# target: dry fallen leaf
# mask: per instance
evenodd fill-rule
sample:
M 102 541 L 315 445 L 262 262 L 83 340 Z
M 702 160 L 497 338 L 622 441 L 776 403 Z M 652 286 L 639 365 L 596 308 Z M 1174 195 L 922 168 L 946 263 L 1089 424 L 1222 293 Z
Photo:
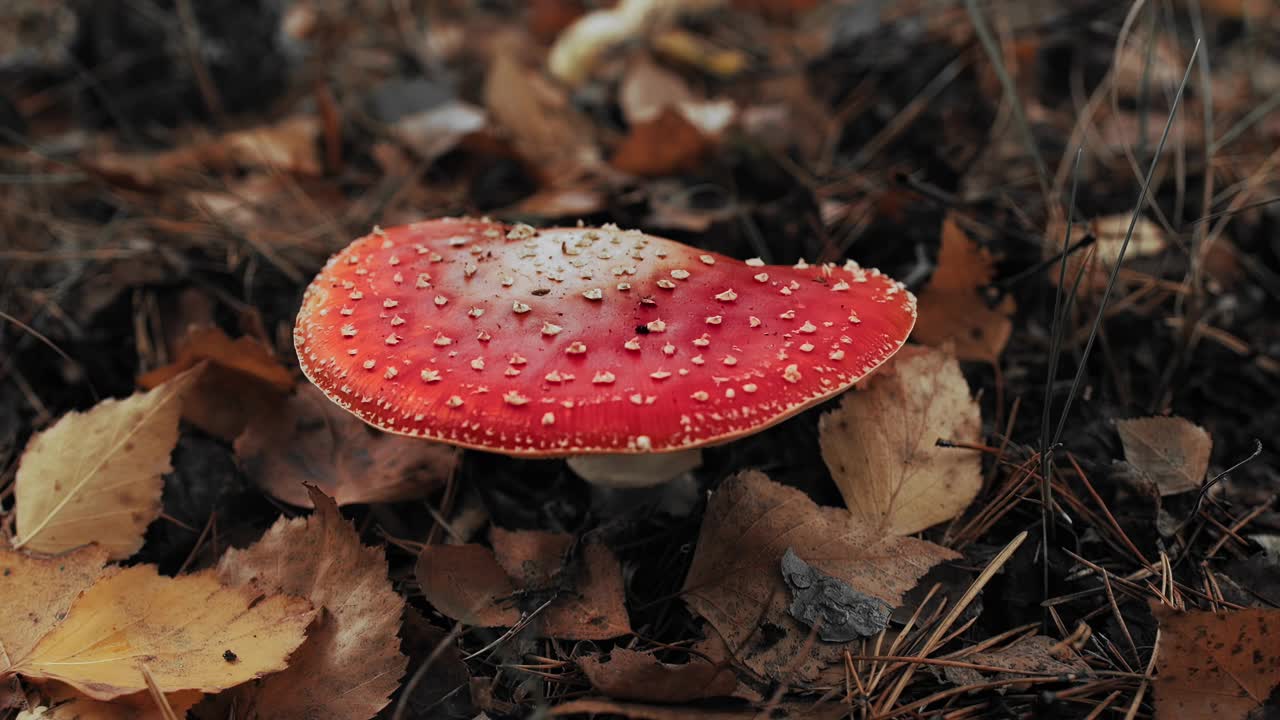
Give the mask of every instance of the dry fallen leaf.
M 162 692 L 185 690 L 217 692 L 286 667 L 288 657 L 305 639 L 305 629 L 316 613 L 306 599 L 282 595 L 266 596 L 251 588 L 232 588 L 221 585 L 212 572 L 170 578 L 159 575 L 153 566 L 134 566 L 107 574 L 75 600 L 64 619 L 25 656 L 15 658 L 9 671 L 29 678 L 61 680 L 94 699 L 108 700 L 148 689 L 140 668 L 144 663 Z
M 1161 629 L 1154 686 L 1157 720 L 1180 720 L 1190 718 L 1213 718 L 1217 720 L 1242 720 L 1261 707 L 1280 684 L 1280 609 L 1240 610 L 1223 613 L 1200 611 L 1182 612 L 1153 603 L 1152 608 Z
M 138 383 L 143 389 L 151 389 L 202 363 L 206 365 L 183 396 L 182 417 L 203 430 L 228 441 L 234 440 L 251 418 L 270 415 L 294 385 L 293 375 L 267 347 L 247 336 L 233 340 L 217 326 L 198 326 L 190 329 L 180 343 L 176 361 L 140 376 Z
M 937 347 L 952 343 L 958 358 L 995 363 L 1007 344 L 1012 332 L 1013 298 L 1006 296 L 996 308 L 989 307 L 980 290 L 991 282 L 994 270 L 992 256 L 967 236 L 951 216 L 944 221 L 936 272 L 919 296 L 918 317 L 913 337 L 924 344 Z
M 1063 675 L 1075 674 L 1080 675 L 1088 674 L 1090 670 L 1088 665 L 1052 638 L 1040 634 L 1021 638 L 996 650 L 972 653 L 959 658 L 962 662 L 1007 669 L 1007 672 L 995 673 L 996 679 L 1003 680 L 1025 676 L 1029 673 Z M 943 671 L 948 680 L 957 685 L 973 685 L 984 681 L 989 671 L 960 666 L 947 666 Z
M 145 188 L 189 176 L 193 178 L 206 177 L 217 171 L 230 171 L 238 168 L 261 169 L 305 175 L 319 175 L 323 169 L 317 146 L 322 127 L 319 117 L 299 114 L 276 123 L 227 133 L 217 137 L 191 142 L 171 150 L 155 153 L 129 153 L 101 152 L 82 159 L 86 166 L 111 178 Z
M 784 682 L 815 677 L 823 664 L 841 657 L 847 644 L 826 642 L 816 638 L 809 644 L 810 631 L 787 613 L 790 599 L 779 569 L 784 552 L 790 548 L 812 565 L 863 593 L 896 605 L 921 576 L 938 562 L 958 557 L 953 551 L 921 540 L 886 535 L 867 526 L 843 509 L 820 507 L 799 490 L 774 482 L 759 472 L 746 472 L 729 479 L 711 496 L 683 593 L 687 605 L 717 629 L 736 658 L 754 671 Z
M 936 440 L 978 443 L 981 427 L 980 412 L 955 358 L 943 351 L 909 346 L 903 349 L 888 366 L 865 381 L 865 389 L 847 393 L 838 409 L 822 416 L 819 427 L 822 455 L 856 523 L 877 532 L 907 535 L 957 516 L 976 496 L 982 484 L 980 460 L 972 450 L 936 447 Z
M 765 717 L 771 720 L 787 720 L 804 718 L 804 720 L 835 720 L 849 716 L 848 707 L 835 700 L 807 700 L 774 702 L 768 703 L 767 710 L 749 707 L 738 709 L 717 709 L 697 706 L 685 707 L 622 702 L 595 698 L 585 698 L 558 704 L 548 709 L 549 717 L 577 716 L 600 717 L 620 717 L 632 720 L 760 720 Z
M 248 476 L 274 497 L 296 506 L 309 507 L 312 499 L 303 483 L 314 484 L 340 506 L 358 503 L 393 502 L 423 498 L 445 481 L 458 463 L 459 453 L 453 446 L 374 431 L 356 417 L 327 399 L 319 389 L 309 383 L 268 414 L 255 417 L 235 442 L 235 450 Z
M 125 559 L 142 547 L 144 530 L 159 515 L 164 473 L 170 472 L 170 455 L 177 442 L 181 397 L 193 378 L 185 373 L 150 391 L 123 399 L 106 399 L 87 412 L 71 412 L 59 419 L 52 427 L 34 436 L 25 449 L 15 481 L 16 547 L 53 554 L 96 542 L 114 559 Z
M 49 710 L 39 720 L 168 720 L 151 695 L 146 691 L 125 696 L 109 701 L 96 700 L 78 692 L 73 688 L 64 684 L 50 681 L 45 683 L 41 690 L 42 699 Z M 185 717 L 188 710 L 195 706 L 204 694 L 195 690 L 186 690 L 166 694 L 165 699 L 178 718 Z
M 1068 289 L 1075 283 L 1077 275 L 1083 271 L 1080 286 L 1082 290 L 1101 291 L 1108 284 L 1110 272 L 1118 259 L 1131 218 L 1130 213 L 1100 217 L 1088 224 L 1073 223 L 1072 245 L 1082 240 L 1087 232 L 1091 232 L 1097 240 L 1092 247 L 1079 249 L 1068 256 L 1066 280 Z M 1125 252 L 1124 266 L 1138 259 L 1162 254 L 1168 245 L 1163 229 L 1152 220 L 1140 216 L 1137 222 L 1129 245 Z M 1051 223 L 1046 234 L 1045 255 L 1055 255 L 1061 252 L 1066 228 L 1065 220 L 1060 218 Z M 1061 272 L 1060 263 L 1054 262 L 1046 271 L 1050 282 L 1056 287 L 1059 283 Z
M 716 665 L 698 656 L 690 655 L 688 662 L 677 664 L 662 662 L 652 652 L 640 652 L 623 648 L 613 648 L 606 659 L 601 654 L 577 658 L 578 665 L 596 690 L 612 698 L 648 702 L 677 703 L 733 695 L 738 686 L 737 677 L 729 667 Z
M 654 118 L 634 125 L 616 150 L 610 161 L 616 169 L 630 174 L 650 177 L 677 174 L 695 169 L 711 146 L 710 141 L 677 109 L 666 107 Z
M 4 671 L 13 659 L 26 656 L 39 640 L 62 619 L 80 592 L 93 584 L 103 572 L 107 559 L 107 550 L 98 546 L 89 546 L 58 557 L 38 557 L 0 548 L 0 617 L 6 620 L 0 624 L 0 672 Z
M 584 172 L 600 164 L 599 152 L 594 143 L 590 124 L 571 107 L 568 99 L 561 90 L 546 80 L 535 70 L 525 67 L 511 50 L 502 50 L 492 59 L 484 90 L 485 104 L 495 123 L 511 134 L 513 143 L 521 156 L 531 164 L 542 177 L 545 185 L 556 186 L 573 185 Z
M 1204 429 L 1180 417 L 1149 417 L 1115 421 L 1123 444 L 1127 461 L 1156 483 L 1160 495 L 1170 495 L 1199 489 L 1207 471 L 1212 447 L 1212 438 Z
M 521 610 L 532 611 L 549 599 L 556 598 L 539 612 L 532 626 L 539 636 L 587 640 L 607 639 L 632 632 L 624 602 L 624 589 L 619 561 L 607 547 L 592 542 L 581 547 L 576 572 L 570 571 L 575 581 L 562 588 L 560 575 L 574 539 L 571 535 L 533 531 L 507 531 L 495 528 L 492 535 L 493 552 L 479 545 L 427 546 L 419 557 L 416 574 L 426 599 L 440 612 L 465 623 L 487 627 L 515 625 L 521 618 Z M 523 603 L 532 607 L 522 607 L 517 597 L 522 589 L 529 594 Z
M 388 703 L 409 660 L 401 654 L 398 633 L 405 601 L 391 587 L 382 549 L 363 546 L 353 526 L 342 518 L 333 499 L 310 487 L 310 500 L 317 510 L 308 517 L 278 520 L 257 543 L 244 550 L 229 549 L 218 564 L 217 575 L 225 583 L 249 586 L 259 591 L 305 597 L 325 613 L 300 649 L 291 656 L 288 668 L 254 685 L 235 691 L 237 708 L 253 708 L 259 717 L 334 717 L 356 720 L 372 717 Z
M 646 55 L 640 55 L 629 67 L 620 84 L 618 92 L 618 102 L 624 119 L 630 127 L 654 119 L 667 107 L 678 107 L 683 103 L 693 102 L 698 98 L 680 76 L 656 63 Z
M 482 627 L 511 627 L 520 620 L 520 612 L 512 600 L 516 590 L 515 584 L 498 563 L 492 550 L 477 544 L 433 545 L 424 547 L 418 559 L 415 573 L 427 601 L 440 613 L 467 624 Z

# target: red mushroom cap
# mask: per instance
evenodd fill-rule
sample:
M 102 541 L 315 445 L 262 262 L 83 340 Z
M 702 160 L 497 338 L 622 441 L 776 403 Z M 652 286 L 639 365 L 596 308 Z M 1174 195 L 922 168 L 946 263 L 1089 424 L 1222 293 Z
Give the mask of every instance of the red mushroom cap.
M 725 441 L 765 428 L 846 389 L 898 351 L 915 323 L 916 299 L 899 282 L 855 264 L 771 266 L 710 253 L 666 239 L 614 227 L 545 229 L 468 219 L 442 219 L 372 232 L 333 256 L 306 291 L 293 336 L 303 372 L 333 400 L 379 429 L 512 455 L 537 456 L 675 451 Z

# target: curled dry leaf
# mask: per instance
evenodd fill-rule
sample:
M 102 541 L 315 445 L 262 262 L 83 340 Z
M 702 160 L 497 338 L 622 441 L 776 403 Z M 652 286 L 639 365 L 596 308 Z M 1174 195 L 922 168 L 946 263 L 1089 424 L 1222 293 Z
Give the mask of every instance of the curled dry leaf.
M 614 648 L 607 657 L 596 655 L 579 658 L 577 663 L 595 689 L 611 698 L 649 702 L 679 703 L 711 698 L 732 696 L 738 688 L 737 677 L 729 667 L 715 664 L 692 654 L 687 662 L 680 664 L 662 662 L 653 653 Z
M 936 447 L 936 440 L 977 443 L 981 428 L 980 412 L 955 358 L 942 350 L 911 347 L 903 349 L 887 368 L 872 376 L 863 390 L 845 394 L 839 409 L 823 415 L 819 426 L 822 455 L 857 525 L 881 532 L 905 536 L 949 519 L 963 512 L 982 487 L 980 459 L 970 450 Z
M 271 413 L 253 418 L 243 434 L 235 440 L 235 450 L 248 476 L 274 497 L 296 506 L 311 507 L 312 496 L 303 483 L 314 484 L 340 506 L 359 503 L 392 502 L 423 498 L 445 481 L 458 463 L 460 453 L 450 445 L 373 431 L 365 423 L 328 400 L 314 385 L 306 385 Z
M 259 717 L 337 717 L 353 720 L 372 717 L 388 703 L 409 660 L 400 652 L 398 634 L 404 602 L 391 586 L 382 549 L 363 546 L 353 526 L 342 518 L 333 500 L 314 488 L 307 488 L 316 511 L 308 517 L 278 520 L 256 544 L 244 550 L 229 549 L 218 564 L 217 575 L 225 583 L 249 586 L 259 591 L 304 597 L 325 614 L 290 660 L 288 668 L 258 683 L 235 691 L 237 708 L 253 708 Z
M 720 632 L 734 656 L 755 672 L 786 682 L 815 677 L 823 664 L 842 657 L 846 645 L 809 638 L 811 632 L 788 614 L 790 599 L 779 569 L 784 552 L 791 547 L 814 567 L 859 591 L 895 606 L 920 577 L 938 562 L 958 557 L 954 552 L 922 540 L 889 536 L 843 509 L 820 507 L 801 491 L 775 482 L 758 472 L 745 472 L 726 481 L 710 498 L 691 567 L 682 592 L 687 605 Z
M 980 290 L 990 283 L 994 272 L 993 259 L 988 251 L 980 247 L 962 231 L 952 216 L 944 221 L 937 267 L 929 283 L 919 296 L 918 317 L 913 337 L 925 344 L 938 347 L 951 343 L 958 358 L 995 363 L 1007 344 L 1012 332 L 1013 299 L 1007 296 L 994 308 L 989 307 Z
M 1123 444 L 1127 461 L 1156 483 L 1160 495 L 1170 495 L 1199 489 L 1207 471 L 1212 447 L 1212 438 L 1204 429 L 1181 417 L 1150 417 L 1118 420 L 1116 426 Z
M 286 667 L 288 657 L 300 644 L 315 613 L 306 599 L 282 595 L 265 596 L 251 588 L 232 588 L 221 585 L 212 572 L 170 578 L 159 575 L 153 566 L 136 566 L 108 573 L 73 602 L 65 618 L 24 656 L 15 658 L 9 671 L 29 678 L 59 680 L 96 699 L 109 700 L 148 689 L 140 668 L 144 662 L 162 693 L 186 690 L 217 692 Z
M 179 344 L 176 361 L 144 374 L 138 380 L 139 387 L 151 389 L 201 364 L 206 363 L 183 396 L 182 417 L 205 431 L 228 441 L 234 440 L 251 418 L 269 415 L 294 385 L 293 375 L 266 346 L 247 336 L 233 340 L 217 326 L 198 326 L 190 329 Z
M 44 553 L 58 553 L 91 543 L 99 543 L 113 560 L 127 558 L 142 546 L 144 530 L 160 513 L 164 474 L 171 470 L 170 455 L 177 442 L 181 398 L 193 377 L 184 373 L 148 392 L 121 399 L 106 399 L 87 412 L 69 412 L 50 428 L 34 436 L 23 453 L 15 481 L 16 546 Z
M 38 720 L 169 720 L 148 691 L 125 696 L 109 701 L 98 700 L 80 693 L 68 685 L 50 681 L 41 686 L 41 703 L 50 708 Z M 199 690 L 185 690 L 166 694 L 165 699 L 173 713 L 180 718 L 186 717 L 186 713 L 199 702 L 203 695 Z
M 99 546 L 89 546 L 58 557 L 39 557 L 0 548 L 0 617 L 6 620 L 0 624 L 0 674 L 16 658 L 25 657 L 41 638 L 49 632 L 63 617 L 81 591 L 91 586 L 103 574 L 108 552 Z
M 1240 610 L 1223 613 L 1198 611 L 1182 612 L 1153 603 L 1152 610 L 1159 622 L 1161 632 L 1157 653 L 1157 666 L 1154 686 L 1157 720 L 1180 720 L 1186 718 L 1215 718 L 1219 720 L 1243 720 L 1262 707 L 1280 683 L 1280 609 Z
M 441 612 L 465 623 L 487 627 L 516 625 L 523 615 L 551 600 L 538 614 L 533 626 L 539 636 L 586 640 L 607 639 L 632 632 L 624 602 L 624 590 L 620 565 L 610 549 L 592 542 L 578 549 L 579 557 L 572 557 L 574 538 L 566 534 L 531 531 L 507 531 L 495 528 L 492 535 L 493 551 L 477 545 L 427 546 L 419 557 L 416 573 L 426 599 Z

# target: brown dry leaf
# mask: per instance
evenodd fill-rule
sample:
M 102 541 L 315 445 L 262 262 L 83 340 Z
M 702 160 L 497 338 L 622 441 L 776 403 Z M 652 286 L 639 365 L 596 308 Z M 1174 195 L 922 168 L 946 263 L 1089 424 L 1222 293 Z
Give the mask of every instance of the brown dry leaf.
M 581 548 L 576 586 L 564 592 L 538 616 L 541 632 L 547 637 L 561 637 L 575 639 L 604 639 L 632 633 L 624 601 L 625 593 L 620 565 L 613 553 L 602 544 L 588 543 Z M 497 562 L 518 585 L 526 589 L 554 587 L 574 540 L 569 534 L 532 531 L 508 531 L 495 527 L 490 535 Z
M 1155 482 L 1161 495 L 1165 496 L 1199 489 L 1207 471 L 1212 448 L 1212 439 L 1206 430 L 1180 417 L 1150 417 L 1118 420 L 1116 426 L 1123 444 L 1127 461 Z
M 337 717 L 354 720 L 372 717 L 388 703 L 409 661 L 400 651 L 398 633 L 405 601 L 391 587 L 382 549 L 363 546 L 353 526 L 342 518 L 333 500 L 314 488 L 307 488 L 316 511 L 308 517 L 278 520 L 257 543 L 244 550 L 229 549 L 218 564 L 217 575 L 225 583 L 249 586 L 258 591 L 304 597 L 325 613 L 300 649 L 291 656 L 288 668 L 256 684 L 236 690 L 237 708 L 253 708 L 259 717 Z
M 1013 298 L 1006 296 L 996 308 L 990 308 L 979 290 L 990 283 L 994 272 L 991 254 L 967 236 L 952 217 L 944 219 L 937 268 L 929 283 L 919 295 L 918 317 L 913 337 L 921 342 L 938 348 L 952 342 L 958 358 L 995 363 L 1007 344 L 1012 332 Z
M 321 130 L 321 120 L 316 116 L 298 115 L 276 123 L 228 133 L 211 139 L 198 140 L 172 150 L 156 153 L 128 153 L 102 152 L 84 159 L 85 165 L 119 181 L 127 181 L 138 187 L 147 188 L 188 175 L 194 178 L 218 171 L 229 171 L 239 168 L 272 170 L 304 175 L 319 175 L 323 169 L 317 145 Z
M 39 720 L 166 720 L 165 716 L 150 694 L 146 691 L 121 697 L 111 701 L 97 700 L 84 695 L 67 685 L 55 682 L 47 682 L 41 689 L 42 701 L 49 709 Z M 195 690 L 185 690 L 167 694 L 165 698 L 171 708 L 178 717 L 185 717 L 187 712 L 201 700 L 203 693 Z
M 316 614 L 306 599 L 282 595 L 266 596 L 251 588 L 229 588 L 219 583 L 212 571 L 172 578 L 159 575 L 153 566 L 136 566 L 109 573 L 78 597 L 63 620 L 25 656 L 16 658 L 10 671 L 29 678 L 61 680 L 94 699 L 109 700 L 148 689 L 139 667 L 145 663 L 160 690 L 167 693 L 182 690 L 217 692 L 286 667 L 288 656 L 304 641 L 306 628 Z
M 848 708 L 837 701 L 786 701 L 770 703 L 766 711 L 754 708 L 734 709 L 716 709 L 701 707 L 679 707 L 621 702 L 603 699 L 585 698 L 556 705 L 548 709 L 550 717 L 578 716 L 597 717 L 621 717 L 633 720 L 759 720 L 764 717 L 773 720 L 788 720 L 792 718 L 810 720 L 834 720 L 848 716 Z
M 247 336 L 232 340 L 221 328 L 214 326 L 199 326 L 189 329 L 178 350 L 178 358 L 167 366 L 153 370 L 143 375 L 137 383 L 145 389 L 156 387 L 204 361 L 230 371 L 242 374 L 259 381 L 278 393 L 288 393 L 294 386 L 293 375 L 268 348 L 256 340 Z
M 872 529 L 841 508 L 818 507 L 804 492 L 772 481 L 762 473 L 751 471 L 730 478 L 711 496 L 683 593 L 686 603 L 718 631 L 735 657 L 752 670 L 784 682 L 816 677 L 823 664 L 841 657 L 847 645 L 815 639 L 809 644 L 810 631 L 787 613 L 790 600 L 780 569 L 781 558 L 789 547 L 818 569 L 850 585 L 853 589 L 896 606 L 916 581 L 938 562 L 959 557 L 953 551 L 918 539 L 895 537 Z
M 1263 706 L 1280 683 L 1280 609 L 1240 610 L 1224 613 L 1198 611 L 1181 612 L 1153 603 L 1152 610 L 1159 622 L 1161 632 L 1157 655 L 1155 686 L 1156 720 L 1182 720 L 1188 718 L 1242 719 Z
M 477 544 L 458 545 L 431 545 L 424 547 L 418 559 L 415 573 L 426 600 L 442 614 L 470 625 L 482 627 L 511 627 L 520 620 L 520 611 L 511 600 L 516 590 L 516 586 L 497 561 L 492 550 Z
M 969 388 L 955 358 L 944 351 L 918 347 L 904 348 L 887 366 L 863 383 L 863 389 L 845 394 L 838 409 L 822 416 L 819 427 L 822 455 L 857 525 L 882 533 L 908 535 L 952 518 L 964 511 L 982 487 L 980 458 L 973 451 L 935 446 L 938 439 L 972 443 L 980 441 L 981 422 L 979 406 L 969 395 Z
M 211 434 L 232 442 L 251 418 L 270 415 L 294 385 L 293 375 L 267 347 L 252 338 L 245 336 L 233 340 L 217 326 L 198 326 L 190 328 L 178 347 L 176 360 L 168 365 L 148 372 L 137 379 L 140 387 L 150 389 L 203 362 L 207 364 L 184 395 L 182 415 L 184 419 Z
M 677 703 L 733 695 L 738 687 L 737 677 L 729 667 L 716 665 L 700 657 L 690 655 L 687 663 L 673 664 L 660 661 L 653 653 L 614 648 L 605 660 L 601 654 L 578 658 L 578 665 L 596 690 L 613 698 L 646 702 Z
M 533 531 L 507 531 L 496 528 L 492 532 L 493 552 L 478 545 L 430 546 L 424 549 L 417 564 L 417 577 L 427 600 L 443 614 L 466 623 L 489 627 L 515 625 L 522 614 L 514 599 L 518 589 L 534 591 L 533 596 L 543 598 L 530 611 L 551 597 L 574 539 L 571 535 Z M 581 547 L 575 586 L 561 589 L 555 600 L 540 612 L 533 624 L 538 636 L 580 640 L 606 639 L 632 633 L 624 601 L 624 590 L 620 565 L 610 549 L 594 543 Z
M 450 476 L 459 461 L 459 451 L 450 445 L 374 431 L 355 416 L 327 399 L 318 388 L 309 384 L 268 413 L 254 418 L 235 442 L 235 449 L 248 477 L 273 496 L 294 506 L 311 507 L 311 497 L 303 483 L 314 484 L 340 506 L 358 503 L 392 502 L 424 498 Z
M 107 559 L 107 550 L 98 546 L 89 546 L 58 557 L 38 557 L 0 548 L 0 617 L 6 620 L 0 624 L 0 674 L 8 667 L 13 658 L 24 657 L 63 617 L 81 591 L 91 586 L 103 572 Z
M 591 127 L 585 118 L 574 111 L 564 93 L 541 76 L 538 72 L 523 65 L 511 49 L 499 50 L 491 63 L 484 90 L 485 104 L 495 122 L 511 134 L 516 149 L 542 176 L 547 186 L 575 185 L 584 172 L 600 164 L 600 155 L 592 139 Z
M 963 662 L 1008 669 L 1008 672 L 995 673 L 997 679 L 1006 680 L 1031 674 L 1082 675 L 1091 672 L 1088 665 L 1052 638 L 1039 634 L 1022 638 L 996 650 L 969 654 L 957 659 Z M 948 680 L 957 685 L 972 685 L 985 681 L 984 673 L 990 672 L 956 666 L 942 668 Z
M 112 559 L 125 559 L 142 547 L 144 530 L 160 513 L 164 474 L 170 471 L 170 455 L 177 442 L 181 398 L 193 378 L 185 373 L 150 391 L 123 399 L 107 399 L 85 412 L 70 412 L 51 427 L 32 438 L 23 454 L 15 481 L 16 547 L 54 555 L 90 543 L 99 543 Z
M 711 146 L 710 141 L 677 109 L 666 107 L 654 119 L 634 125 L 616 150 L 609 162 L 618 170 L 635 175 L 651 177 L 676 174 L 695 169 Z

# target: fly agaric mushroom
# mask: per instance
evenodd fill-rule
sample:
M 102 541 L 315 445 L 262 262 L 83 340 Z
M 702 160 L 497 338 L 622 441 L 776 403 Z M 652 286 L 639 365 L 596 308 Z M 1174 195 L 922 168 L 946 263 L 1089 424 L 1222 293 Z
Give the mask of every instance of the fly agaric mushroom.
M 765 266 L 760 260 L 741 261 L 616 226 L 543 229 L 471 219 L 439 219 L 370 233 L 333 256 L 306 291 L 293 336 L 303 372 L 332 400 L 381 430 L 515 456 L 544 457 L 665 454 L 728 441 L 764 429 L 848 388 L 898 351 L 914 325 L 917 302 L 904 286 L 877 271 L 847 264 Z

